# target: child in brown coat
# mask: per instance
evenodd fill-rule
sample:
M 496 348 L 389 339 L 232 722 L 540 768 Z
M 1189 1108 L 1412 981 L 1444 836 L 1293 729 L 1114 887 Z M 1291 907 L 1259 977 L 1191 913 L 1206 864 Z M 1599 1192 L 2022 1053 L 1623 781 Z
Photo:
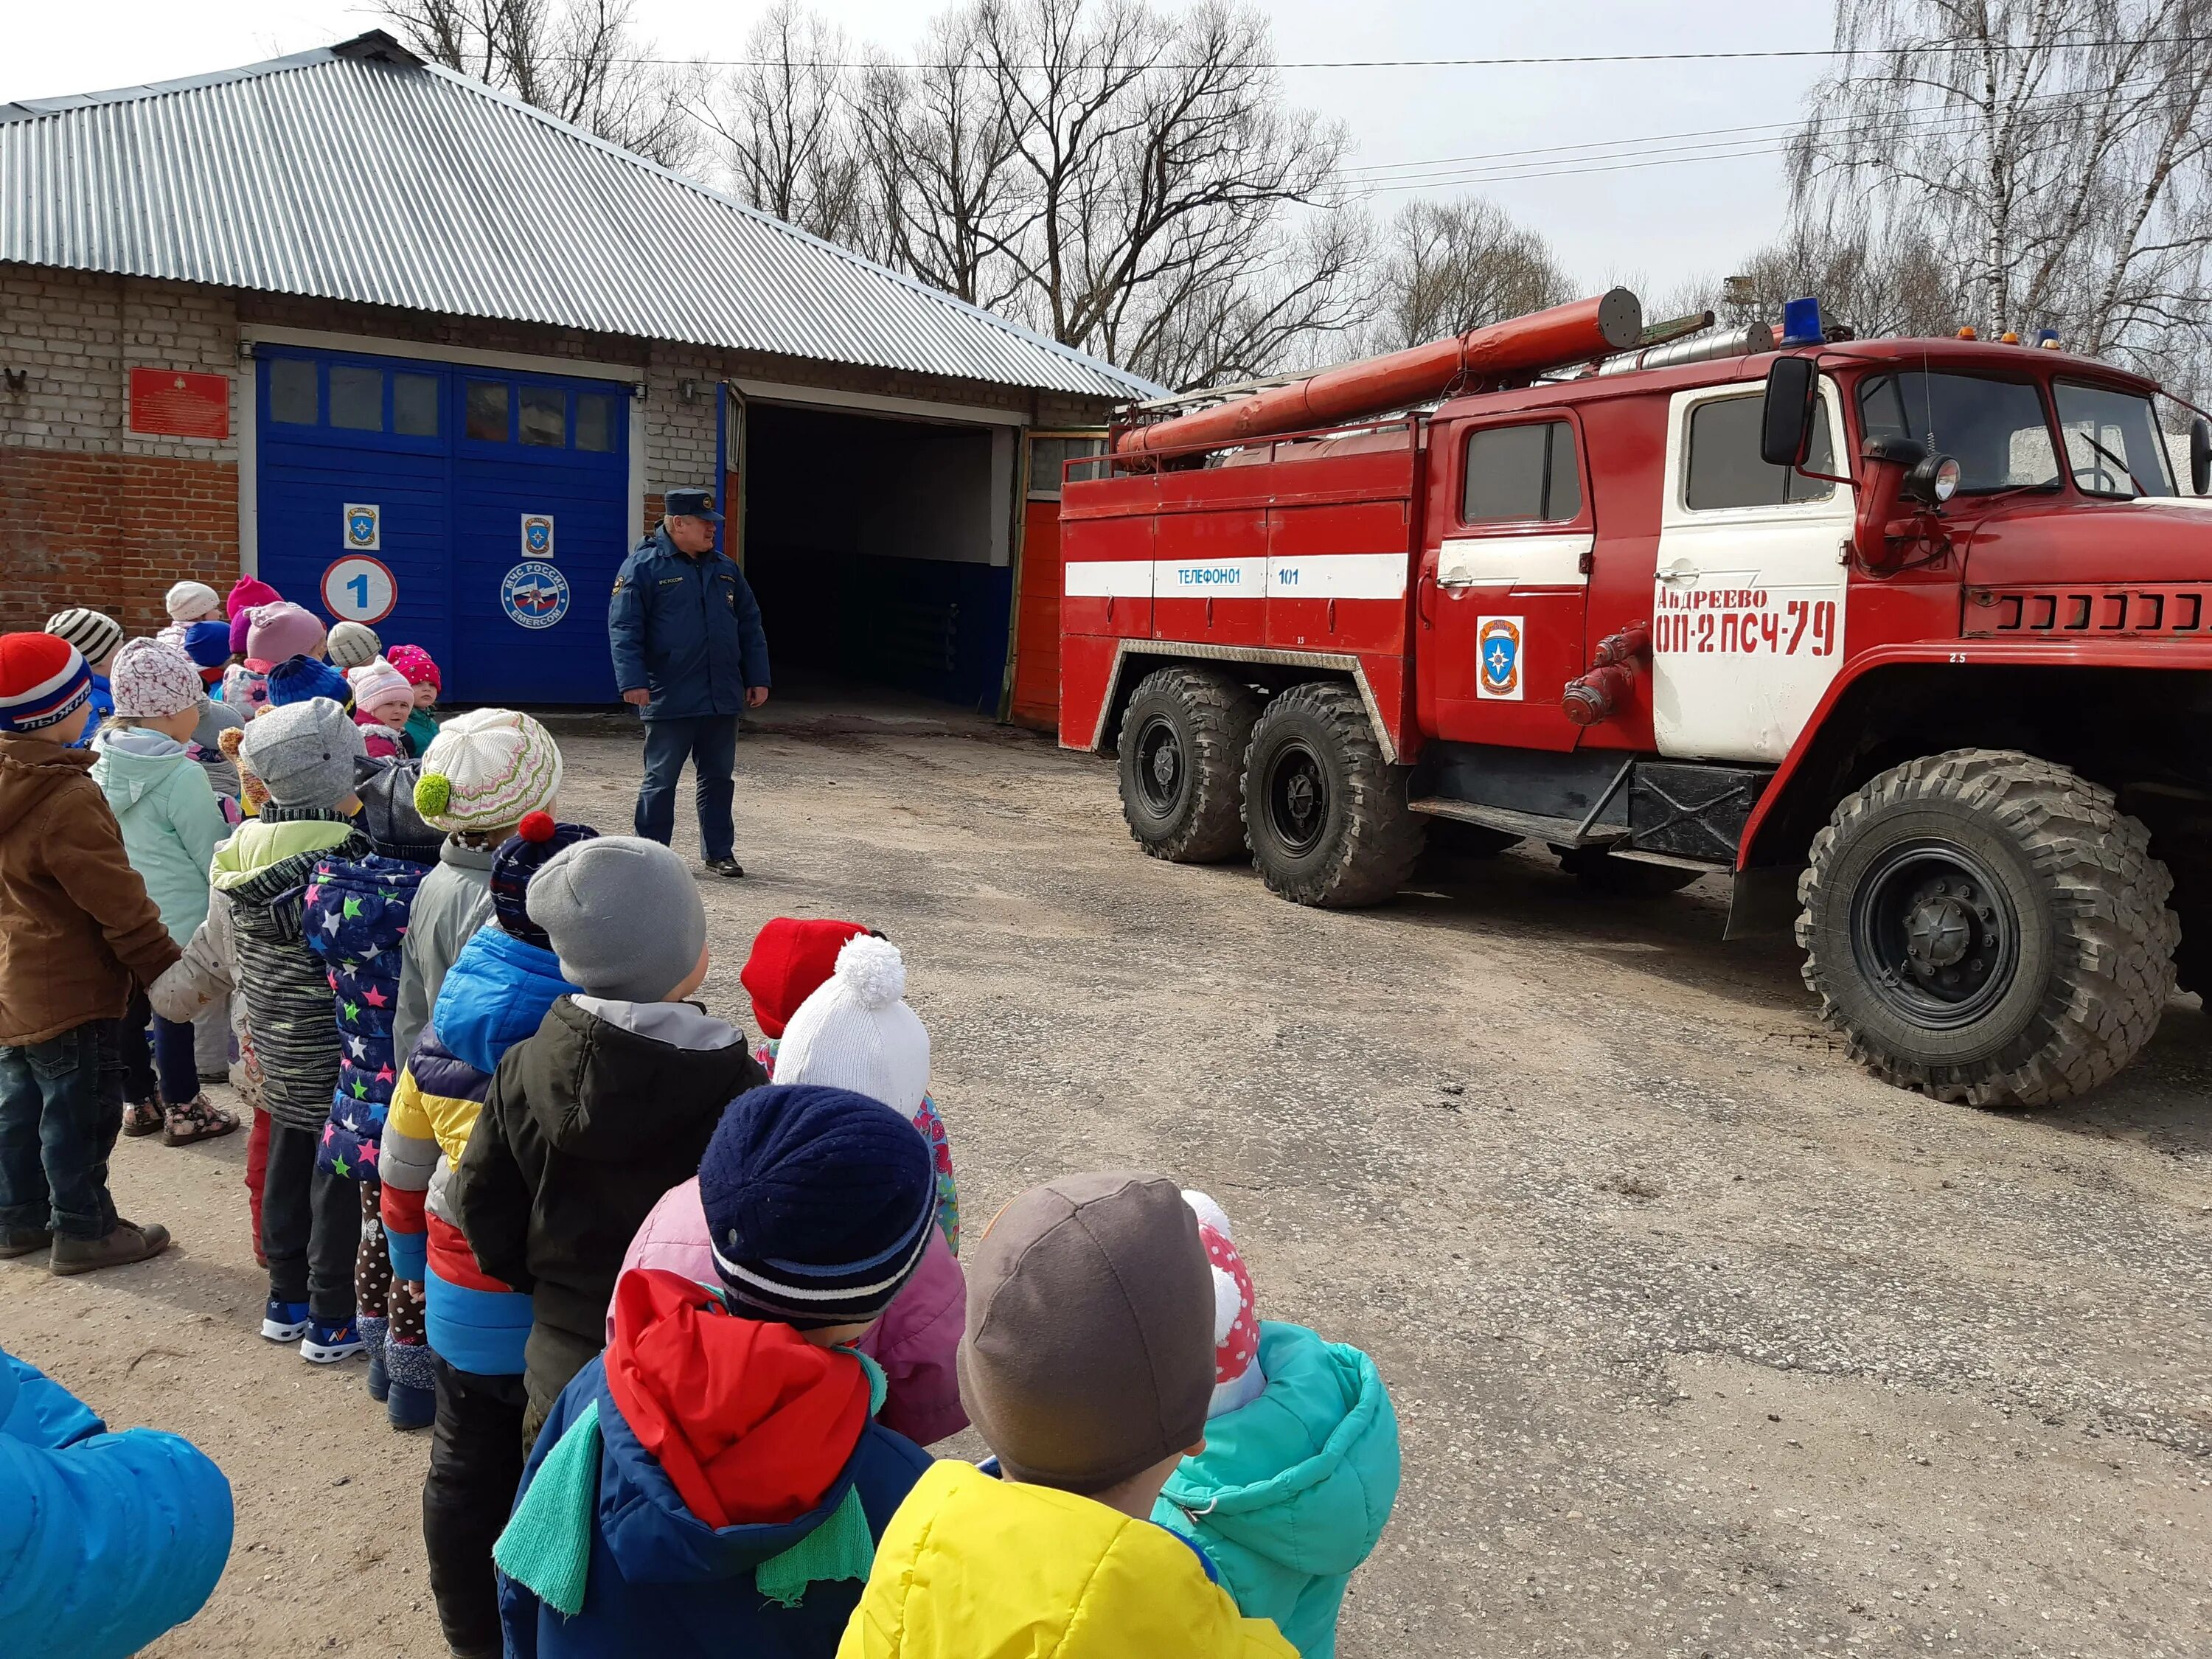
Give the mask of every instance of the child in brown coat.
M 50 1250 L 52 1271 L 67 1274 L 143 1260 L 167 1248 L 167 1230 L 119 1219 L 106 1183 L 108 1159 L 121 1126 L 123 1101 L 122 1021 L 137 985 L 149 984 L 180 957 L 126 854 L 116 818 L 90 772 L 92 752 L 73 748 L 90 719 L 91 672 L 76 647 L 49 634 L 0 635 L 0 912 L 8 921 L 0 932 L 0 1257 Z

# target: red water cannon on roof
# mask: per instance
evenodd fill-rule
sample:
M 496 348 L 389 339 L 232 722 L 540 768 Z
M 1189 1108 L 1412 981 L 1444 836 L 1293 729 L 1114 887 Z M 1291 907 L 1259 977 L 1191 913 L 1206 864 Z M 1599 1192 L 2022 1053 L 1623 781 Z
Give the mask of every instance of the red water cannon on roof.
M 1382 414 L 1444 397 L 1528 384 L 1542 373 L 1590 362 L 1639 344 L 1643 331 L 1642 306 L 1635 295 L 1623 288 L 1402 350 L 1325 369 L 1315 375 L 1118 432 L 1112 441 L 1115 453 L 1130 455 L 1231 446 L 1282 434 L 1312 430 Z

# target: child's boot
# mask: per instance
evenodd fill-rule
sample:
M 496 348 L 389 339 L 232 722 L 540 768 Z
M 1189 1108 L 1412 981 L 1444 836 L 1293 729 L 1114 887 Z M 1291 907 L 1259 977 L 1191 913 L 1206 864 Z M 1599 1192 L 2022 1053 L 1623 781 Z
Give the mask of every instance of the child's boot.
M 356 1321 L 369 1356 L 366 1389 L 372 1399 L 382 1404 L 387 1398 L 390 1386 L 385 1352 L 388 1322 L 387 1319 L 361 1316 Z
M 177 1146 L 228 1134 L 240 1126 L 234 1115 L 210 1103 L 203 1092 L 185 1103 L 166 1107 L 161 1113 L 164 1146 Z
M 394 1431 L 411 1431 L 430 1426 L 435 1416 L 434 1375 L 428 1347 L 419 1341 L 404 1342 L 395 1339 L 387 1344 L 385 1356 L 390 1380 L 386 1416 Z

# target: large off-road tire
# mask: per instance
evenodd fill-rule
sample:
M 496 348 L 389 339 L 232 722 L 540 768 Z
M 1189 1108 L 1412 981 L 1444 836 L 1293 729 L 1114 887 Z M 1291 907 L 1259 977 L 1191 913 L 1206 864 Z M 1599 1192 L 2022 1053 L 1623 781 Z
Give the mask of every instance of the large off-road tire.
M 1387 902 L 1408 881 L 1422 851 L 1425 821 L 1408 809 L 1405 770 L 1388 764 L 1358 692 L 1341 683 L 1314 682 L 1291 687 L 1269 702 L 1253 732 L 1242 779 L 1244 830 L 1255 863 L 1269 890 L 1294 902 L 1328 908 L 1352 908 Z
M 1676 892 L 1700 878 L 1706 872 L 1618 857 L 1601 847 L 1554 848 L 1561 868 L 1595 891 L 1619 898 L 1642 898 L 1660 896 Z
M 1150 856 L 1185 863 L 1218 862 L 1242 854 L 1245 841 L 1238 807 L 1241 765 L 1261 704 L 1258 693 L 1225 673 L 1206 668 L 1179 666 L 1155 671 L 1139 684 L 1122 714 L 1118 746 L 1120 789 L 1125 818 L 1133 837 Z
M 1962 750 L 1917 759 L 1883 773 L 1841 802 L 1815 840 L 1798 889 L 1804 981 L 1821 1000 L 1821 1018 L 1846 1036 L 1851 1054 L 1879 1078 L 1945 1100 L 1987 1106 L 2048 1104 L 2083 1092 L 2118 1073 L 2155 1030 L 2172 985 L 2179 924 L 2166 903 L 2172 883 L 2142 822 L 2118 811 L 2112 793 L 2063 768 L 2015 750 Z

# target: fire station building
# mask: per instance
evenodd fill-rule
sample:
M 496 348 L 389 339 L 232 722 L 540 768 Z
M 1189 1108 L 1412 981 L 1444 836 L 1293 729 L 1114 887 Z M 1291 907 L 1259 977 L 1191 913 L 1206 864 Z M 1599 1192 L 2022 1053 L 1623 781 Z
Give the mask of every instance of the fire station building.
M 349 617 L 428 649 L 443 667 L 447 700 L 588 704 L 614 700 L 604 615 L 615 571 L 672 486 L 720 483 L 728 550 L 743 562 L 764 610 L 779 678 L 850 676 L 1048 726 L 1057 689 L 1057 491 L 1062 459 L 1089 448 L 1113 405 L 1161 389 L 804 234 L 413 55 L 383 33 L 194 80 L 0 106 L 0 625 L 20 629 L 70 604 L 102 605 L 137 633 L 160 626 L 167 586 L 191 575 L 219 589 L 246 571 L 332 620 Z

